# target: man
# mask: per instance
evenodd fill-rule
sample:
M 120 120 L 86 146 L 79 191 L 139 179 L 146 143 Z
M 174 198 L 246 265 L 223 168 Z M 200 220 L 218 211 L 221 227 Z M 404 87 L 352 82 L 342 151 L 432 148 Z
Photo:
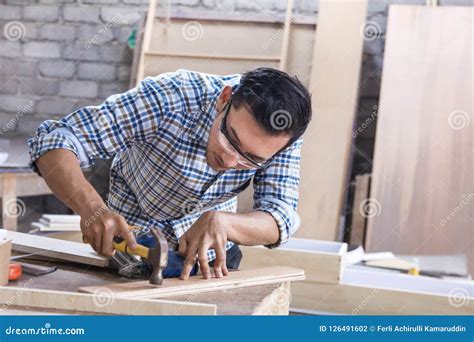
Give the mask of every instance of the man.
M 296 211 L 298 196 L 299 168 L 302 135 L 311 119 L 310 94 L 296 78 L 271 68 L 260 68 L 241 75 L 219 76 L 183 70 L 147 78 L 135 88 L 123 94 L 111 96 L 100 106 L 82 108 L 57 121 L 48 120 L 40 125 L 35 136 L 29 140 L 32 167 L 43 177 L 56 196 L 81 216 L 81 229 L 87 240 L 98 253 L 109 256 L 113 255 L 112 239 L 116 236 L 123 237 L 131 249 L 138 243 L 127 225 L 139 226 L 145 232 L 152 227 L 159 227 L 167 237 L 170 248 L 185 257 L 181 273 L 181 279 L 188 279 L 197 259 L 204 278 L 210 278 L 210 261 L 218 278 L 228 274 L 229 254 L 236 255 L 239 245 L 265 245 L 271 249 L 285 242 L 301 224 Z M 114 156 L 107 206 L 83 175 L 81 168 L 91 165 L 97 158 L 107 159 Z M 236 213 L 236 195 L 248 186 L 253 176 L 254 209 L 246 213 Z M 232 267 L 237 268 L 239 260 Z

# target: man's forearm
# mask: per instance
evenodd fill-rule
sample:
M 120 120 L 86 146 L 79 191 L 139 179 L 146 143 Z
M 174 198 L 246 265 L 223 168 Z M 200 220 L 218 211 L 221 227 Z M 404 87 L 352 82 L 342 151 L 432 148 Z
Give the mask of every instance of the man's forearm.
M 70 208 L 81 215 L 83 214 L 94 212 L 105 205 L 99 194 L 85 178 L 78 161 L 74 153 L 65 149 L 56 149 L 47 152 L 42 156 L 36 160 L 36 164 L 42 176 L 50 188 L 57 197 Z
M 255 245 L 268 245 L 276 243 L 279 239 L 279 230 L 276 222 L 270 214 L 262 211 L 254 211 L 247 213 L 218 212 L 221 216 L 226 228 L 228 236 L 228 240 L 240 245 L 252 246 Z

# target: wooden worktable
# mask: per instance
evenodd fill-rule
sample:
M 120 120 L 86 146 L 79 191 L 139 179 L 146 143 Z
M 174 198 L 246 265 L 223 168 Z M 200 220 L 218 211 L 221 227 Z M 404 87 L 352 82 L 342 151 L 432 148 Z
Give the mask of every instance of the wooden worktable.
M 258 314 L 273 315 L 288 315 L 291 298 L 289 289 L 290 283 L 283 283 L 257 286 L 227 290 L 213 291 L 211 296 L 209 292 L 204 293 L 175 296 L 166 298 L 167 300 L 211 304 L 217 305 L 217 315 L 254 315 Z M 25 273 L 18 282 L 10 282 L 8 286 L 48 290 L 76 292 L 79 287 L 88 286 L 98 286 L 112 283 L 127 282 L 131 280 L 120 276 L 112 270 L 96 267 L 68 263 L 54 262 L 58 269 L 52 273 L 40 276 L 32 276 Z M 28 262 L 51 267 L 51 262 L 29 260 Z M 2 314 L 17 314 L 17 309 L 7 310 Z M 186 315 L 186 311 L 181 314 Z

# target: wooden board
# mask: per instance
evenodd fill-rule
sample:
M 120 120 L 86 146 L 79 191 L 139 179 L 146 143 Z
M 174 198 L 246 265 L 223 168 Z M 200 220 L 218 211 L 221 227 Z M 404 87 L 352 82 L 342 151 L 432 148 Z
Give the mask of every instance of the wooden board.
M 243 256 L 240 266 L 242 270 L 274 266 L 285 266 L 303 269 L 305 273 L 305 282 L 312 282 L 339 283 L 344 269 L 344 261 L 347 250 L 347 244 L 343 243 L 294 238 L 291 238 L 287 244 L 275 249 L 269 249 L 260 246 L 256 247 L 252 247 L 240 246 Z M 294 292 L 292 296 L 298 296 L 298 292 Z
M 325 313 L 356 314 L 361 315 L 474 315 L 474 282 L 467 283 L 456 280 L 451 281 L 420 276 L 413 276 L 402 274 L 377 271 L 368 271 L 346 268 L 341 284 L 330 284 L 311 282 L 298 282 L 293 284 L 292 291 L 301 295 L 293 298 L 291 307 L 301 310 L 320 314 Z
M 364 36 L 360 33 L 365 21 L 367 0 L 321 0 L 310 81 L 314 118 L 305 135 L 302 151 L 299 214 L 303 223 L 295 235 L 299 237 L 333 241 L 340 238 L 339 229 L 343 202 L 346 193 L 349 158 L 352 139 L 351 132 L 355 116 Z
M 90 245 L 86 244 L 62 240 L 41 236 L 22 233 L 7 230 L 6 237 L 12 241 L 12 250 L 17 252 L 28 253 L 37 253 L 42 256 L 51 258 L 80 263 L 93 266 L 106 267 L 108 264 L 108 259 L 100 256 L 94 251 Z
M 453 6 L 432 7 L 395 5 L 390 7 L 389 14 L 375 148 L 371 195 L 380 211 L 369 220 L 367 242 L 367 251 L 389 250 L 399 254 L 467 254 L 470 272 L 474 275 L 474 232 L 473 228 L 474 206 L 474 122 L 472 97 L 473 93 L 473 39 L 472 28 L 473 8 Z
M 0 286 L 0 311 L 5 312 L 9 310 L 18 310 L 18 313 L 27 314 L 31 311 L 52 314 L 97 314 L 120 315 L 178 315 L 184 312 L 188 315 L 215 315 L 216 311 L 216 305 L 187 302 L 160 300 L 138 300 L 119 298 L 114 297 L 105 289 L 100 288 L 93 294 L 82 294 L 70 292 L 30 289 L 32 288 L 19 288 Z
M 362 175 L 358 175 L 355 177 L 354 188 L 354 195 L 352 212 L 352 216 L 350 236 L 350 243 L 356 245 L 360 245 L 364 247 L 365 235 L 366 230 L 367 220 L 368 213 L 364 210 L 366 202 L 369 197 L 370 183 L 370 174 L 364 174 Z
M 162 286 L 153 286 L 147 281 L 142 281 L 125 283 L 121 283 L 99 286 L 82 287 L 77 290 L 81 292 L 93 293 L 100 288 L 105 288 L 116 297 L 125 298 L 159 298 L 187 294 L 207 292 L 268 284 L 289 282 L 291 281 L 304 280 L 304 271 L 288 267 L 271 267 L 260 269 L 230 272 L 228 276 L 221 278 L 203 279 L 201 275 L 194 276 L 186 281 L 175 278 L 165 279 Z

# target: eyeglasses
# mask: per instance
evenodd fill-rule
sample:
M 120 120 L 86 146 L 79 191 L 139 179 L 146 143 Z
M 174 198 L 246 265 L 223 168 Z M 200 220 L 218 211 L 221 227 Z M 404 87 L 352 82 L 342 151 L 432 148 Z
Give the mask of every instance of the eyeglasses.
M 238 164 L 248 168 L 261 168 L 265 166 L 270 162 L 272 158 L 261 162 L 256 161 L 250 156 L 239 148 L 236 143 L 234 143 L 228 132 L 227 127 L 227 117 L 231 107 L 232 100 L 231 98 L 228 102 L 221 124 L 220 131 L 226 139 L 227 143 L 227 150 L 233 154 L 237 153 L 239 157 Z

